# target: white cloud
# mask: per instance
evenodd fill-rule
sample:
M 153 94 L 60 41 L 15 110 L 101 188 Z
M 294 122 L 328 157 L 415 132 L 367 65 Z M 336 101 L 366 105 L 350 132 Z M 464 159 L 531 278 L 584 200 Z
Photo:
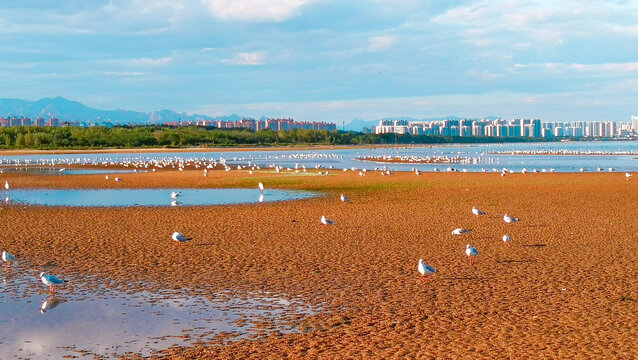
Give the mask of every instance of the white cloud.
M 398 39 L 396 36 L 379 36 L 377 37 L 373 37 L 369 39 L 369 50 L 373 52 L 378 52 L 387 50 L 394 46 L 397 43 Z
M 156 67 L 166 66 L 173 61 L 173 56 L 168 57 L 154 58 L 146 58 L 148 57 L 141 58 L 129 59 L 124 61 L 132 65 L 136 65 Z
M 265 57 L 263 53 L 257 52 L 250 53 L 238 53 L 235 57 L 228 59 L 222 59 L 221 62 L 226 64 L 237 65 L 242 65 L 255 66 L 264 64 Z
M 224 20 L 267 21 L 273 21 L 280 22 L 296 16 L 302 6 L 310 2 L 310 0 L 202 0 L 214 17 Z

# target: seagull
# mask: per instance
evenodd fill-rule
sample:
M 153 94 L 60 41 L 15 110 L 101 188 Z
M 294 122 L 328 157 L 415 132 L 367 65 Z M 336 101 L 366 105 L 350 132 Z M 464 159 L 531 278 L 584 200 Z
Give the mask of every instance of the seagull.
M 52 275 L 48 275 L 44 272 L 43 272 L 41 273 L 40 274 L 40 278 L 45 285 L 49 286 L 49 288 L 51 295 L 53 294 L 54 290 L 54 286 L 60 284 L 67 282 L 66 281 L 61 280 Z
M 10 188 L 8 181 L 5 181 L 5 188 L 8 192 Z
M 114 179 L 117 183 L 118 182 L 122 181 L 122 179 L 118 177 L 114 177 L 116 178 Z
M 423 279 L 426 274 L 428 275 L 432 275 L 438 271 L 434 268 L 424 263 L 422 259 L 419 259 L 418 266 L 418 270 L 421 275 Z M 428 277 L 428 281 L 431 281 L 432 277 Z
M 503 243 L 504 241 L 507 246 L 510 246 L 511 244 L 512 239 L 510 235 L 505 235 L 502 237 Z
M 259 190 L 263 192 L 264 190 L 264 186 L 262 182 L 259 182 L 258 185 Z
M 467 244 L 466 246 L 466 250 L 465 252 L 468 257 L 469 257 L 471 265 L 472 264 L 474 264 L 473 256 L 474 257 L 475 257 L 479 255 L 479 253 L 476 248 L 471 246 L 472 245 Z
M 50 310 L 56 307 L 67 300 L 63 299 L 52 298 L 48 300 L 41 304 L 40 311 L 43 315 L 44 314 L 49 310 Z
M 632 176 L 633 175 L 628 172 L 626 172 L 625 175 L 627 180 L 629 180 Z
M 182 193 L 173 191 L 171 194 L 171 198 L 176 199 L 181 195 L 181 194 Z
M 327 225 L 337 224 L 335 223 L 337 222 L 328 219 L 324 216 L 322 216 L 321 219 L 322 224 Z
M 340 198 L 342 202 L 349 202 L 349 199 L 343 194 L 341 194 Z
M 453 236 L 454 235 L 462 235 L 470 232 L 471 230 L 466 229 L 462 228 L 458 228 L 452 231 Z
M 5 251 L 3 251 L 2 254 L 2 260 L 7 263 L 7 264 L 9 267 L 11 262 L 16 260 L 16 256 L 12 255 Z
M 178 246 L 181 246 L 182 243 L 185 243 L 192 239 L 187 237 L 183 234 L 179 232 L 174 232 L 172 235 L 172 239 L 176 241 Z
M 486 213 L 482 211 L 475 207 L 472 208 L 472 213 L 478 216 L 483 215 L 487 215 Z
M 109 180 L 109 176 L 107 174 L 105 177 L 106 180 Z
M 507 214 L 505 214 L 503 218 L 506 223 L 512 223 L 517 222 L 520 220 L 517 218 L 512 217 Z

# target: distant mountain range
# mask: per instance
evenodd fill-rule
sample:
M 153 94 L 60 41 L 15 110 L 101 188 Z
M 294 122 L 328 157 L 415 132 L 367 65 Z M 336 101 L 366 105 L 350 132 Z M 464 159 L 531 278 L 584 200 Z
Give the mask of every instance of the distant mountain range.
M 157 123 L 177 121 L 212 120 L 227 120 L 234 121 L 242 119 L 240 115 L 235 115 L 216 117 L 211 117 L 206 115 L 179 113 L 169 110 L 162 110 L 151 112 L 140 112 L 124 110 L 101 110 L 90 108 L 77 101 L 72 101 L 59 96 L 54 98 L 44 98 L 37 101 L 33 101 L 5 98 L 0 99 L 0 116 L 10 117 L 11 116 L 24 116 L 34 119 L 40 116 L 46 119 L 53 116 L 63 121 L 77 121 L 87 123 L 108 123 L 120 124 L 143 123 Z
M 212 117 L 207 115 L 179 113 L 167 109 L 151 112 L 140 112 L 125 110 L 101 110 L 90 108 L 79 102 L 66 99 L 61 97 L 45 98 L 35 101 L 7 98 L 0 98 L 0 117 L 25 116 L 33 119 L 40 117 L 47 119 L 53 116 L 62 121 L 75 121 L 92 124 L 102 124 L 106 123 L 121 124 L 154 124 L 166 122 L 206 120 L 221 121 L 238 121 L 245 117 L 234 114 L 226 116 Z M 379 124 L 379 120 L 367 120 L 355 119 L 349 123 L 345 125 L 345 130 L 354 131 L 361 131 L 365 127 L 370 128 Z M 449 119 L 462 119 L 455 116 L 420 119 L 407 117 L 385 118 L 380 120 L 434 121 Z M 486 118 L 495 119 L 501 117 L 490 116 Z M 261 116 L 261 121 L 267 118 Z

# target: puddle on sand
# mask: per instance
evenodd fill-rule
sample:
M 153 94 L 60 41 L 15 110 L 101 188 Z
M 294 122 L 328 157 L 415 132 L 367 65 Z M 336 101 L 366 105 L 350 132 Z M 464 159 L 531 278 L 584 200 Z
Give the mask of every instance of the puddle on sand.
M 43 175 L 80 175 L 103 174 L 115 174 L 134 173 L 134 170 L 106 169 L 94 169 L 88 168 L 84 169 L 76 168 L 66 169 L 68 168 L 52 167 L 22 166 L 24 167 L 0 167 L 0 173 L 6 172 L 9 173 L 17 173 Z M 146 172 L 144 171 L 138 170 L 138 172 Z
M 222 334 L 229 333 L 232 338 L 250 337 L 263 332 L 253 322 L 264 322 L 274 325 L 271 329 L 286 333 L 296 331 L 285 321 L 316 313 L 316 310 L 304 304 L 297 298 L 272 297 L 254 295 L 240 298 L 230 298 L 225 294 L 217 294 L 224 300 L 214 301 L 200 295 L 188 296 L 189 291 L 140 292 L 131 294 L 121 291 L 91 286 L 99 279 L 92 279 L 80 285 L 74 277 L 70 283 L 57 286 L 55 298 L 50 298 L 46 286 L 40 282 L 34 269 L 29 272 L 14 266 L 0 269 L 0 347 L 3 359 L 57 359 L 67 356 L 116 358 L 129 352 L 146 356 L 174 345 L 187 345 L 202 341 L 212 340 Z
M 70 189 L 18 189 L 8 192 L 8 202 L 31 205 L 58 206 L 72 206 L 85 207 L 89 206 L 110 207 L 143 206 L 174 206 L 205 205 L 228 205 L 233 204 L 267 202 L 301 199 L 316 196 L 317 194 L 306 191 L 268 189 L 262 192 L 257 189 Z M 172 192 L 181 193 L 176 199 L 171 197 Z

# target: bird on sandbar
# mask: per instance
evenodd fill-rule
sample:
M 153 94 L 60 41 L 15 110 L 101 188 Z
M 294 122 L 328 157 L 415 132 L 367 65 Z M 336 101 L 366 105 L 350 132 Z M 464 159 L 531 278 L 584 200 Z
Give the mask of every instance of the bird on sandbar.
M 474 260 L 473 258 L 479 255 L 479 253 L 475 247 L 473 247 L 469 244 L 467 244 L 465 253 L 469 258 L 471 264 L 474 264 Z
M 434 268 L 424 263 L 422 259 L 419 259 L 418 266 L 418 270 L 421 275 L 421 278 L 424 279 L 426 274 L 427 275 L 432 275 L 438 271 Z M 431 276 L 428 276 L 428 281 L 432 280 Z
M 52 275 L 48 275 L 44 272 L 40 273 L 40 278 L 45 285 L 49 286 L 49 291 L 51 295 L 54 293 L 55 289 L 55 285 L 57 285 L 65 283 L 66 281 L 58 279 L 58 278 Z
M 482 211 L 475 207 L 472 208 L 472 213 L 478 216 L 483 215 L 487 215 L 486 213 Z
M 340 198 L 342 202 L 349 202 L 349 199 L 343 194 L 341 194 Z
M 8 181 L 5 181 L 5 190 L 9 191 L 10 187 Z
M 3 261 L 7 263 L 8 266 L 10 266 L 11 262 L 12 262 L 16 260 L 16 256 L 12 255 L 5 251 L 3 251 L 1 257 Z
M 518 218 L 516 218 L 512 217 L 507 214 L 505 214 L 503 218 L 503 220 L 507 223 L 512 223 L 520 221 Z
M 337 224 L 336 222 L 328 219 L 324 216 L 322 216 L 321 219 L 321 223 L 325 225 L 328 225 Z
M 453 236 L 454 235 L 461 235 L 469 233 L 472 230 L 462 228 L 458 228 L 452 231 Z
M 632 176 L 632 174 L 628 172 L 627 173 L 626 171 L 625 176 L 628 181 Z
M 264 190 L 264 186 L 262 182 L 259 182 L 258 185 L 259 190 L 263 192 Z
M 183 233 L 178 232 L 174 232 L 171 237 L 175 241 L 177 241 L 177 246 L 181 246 L 182 243 L 185 243 L 193 239 L 191 238 L 186 237 Z
M 502 238 L 503 242 L 508 246 L 511 246 L 511 243 L 512 239 L 510 235 L 504 235 Z
M 122 179 L 118 177 L 114 177 L 116 178 L 114 179 L 117 183 L 118 182 L 122 181 Z

